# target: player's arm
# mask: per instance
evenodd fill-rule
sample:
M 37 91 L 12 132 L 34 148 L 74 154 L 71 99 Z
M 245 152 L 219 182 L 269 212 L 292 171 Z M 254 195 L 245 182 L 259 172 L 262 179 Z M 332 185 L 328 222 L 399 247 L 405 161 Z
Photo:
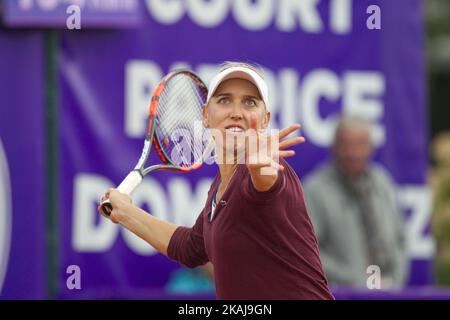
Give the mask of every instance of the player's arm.
M 269 190 L 275 183 L 277 181 L 278 175 L 278 171 L 273 171 L 273 173 L 271 174 L 262 174 L 260 168 L 249 168 L 249 172 L 251 177 L 252 183 L 254 187 L 257 191 L 262 192 Z
M 109 218 L 115 223 L 117 223 L 138 236 L 155 248 L 157 250 L 167 256 L 167 249 L 171 238 L 178 226 L 174 224 L 158 219 L 132 204 L 129 196 L 120 192 L 115 189 L 109 189 L 104 198 L 105 199 L 109 199 L 113 208 L 113 210 Z

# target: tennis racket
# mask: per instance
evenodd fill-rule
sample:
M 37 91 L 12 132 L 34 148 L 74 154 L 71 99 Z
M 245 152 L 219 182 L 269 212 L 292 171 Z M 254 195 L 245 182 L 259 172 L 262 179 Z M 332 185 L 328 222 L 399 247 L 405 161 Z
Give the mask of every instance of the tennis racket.
M 148 123 L 144 146 L 140 157 L 135 167 L 117 187 L 118 191 L 130 195 L 141 182 L 144 176 L 155 170 L 171 170 L 185 173 L 198 169 L 207 154 L 211 152 L 213 146 L 212 139 L 205 144 L 202 138 L 194 140 L 194 137 L 203 137 L 203 132 L 202 117 L 202 108 L 206 101 L 207 95 L 207 87 L 197 75 L 185 69 L 171 71 L 162 79 L 153 92 L 149 108 Z M 151 148 L 153 143 L 161 163 L 145 167 Z M 113 208 L 108 199 L 101 203 L 101 213 L 108 218 Z

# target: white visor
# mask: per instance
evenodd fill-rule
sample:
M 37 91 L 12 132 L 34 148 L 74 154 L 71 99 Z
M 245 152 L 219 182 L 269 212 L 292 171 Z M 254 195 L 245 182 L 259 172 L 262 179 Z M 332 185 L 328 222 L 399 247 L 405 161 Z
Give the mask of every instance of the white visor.
M 230 79 L 235 79 L 235 78 L 247 80 L 254 84 L 257 88 L 264 103 L 267 111 L 269 111 L 268 96 L 268 89 L 267 85 L 265 81 L 258 73 L 253 70 L 249 68 L 240 66 L 228 68 L 222 71 L 213 78 L 210 82 L 209 86 L 209 90 L 207 98 L 208 103 L 214 94 L 219 85 L 224 81 Z

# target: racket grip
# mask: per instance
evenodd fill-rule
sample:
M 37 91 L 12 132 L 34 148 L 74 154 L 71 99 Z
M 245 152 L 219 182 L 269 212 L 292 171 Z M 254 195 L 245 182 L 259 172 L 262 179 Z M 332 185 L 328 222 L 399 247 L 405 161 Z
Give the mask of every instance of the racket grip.
M 138 170 L 132 170 L 127 176 L 121 183 L 117 188 L 118 191 L 125 194 L 130 195 L 141 182 L 143 180 L 143 176 L 141 174 Z
M 143 179 L 143 177 L 138 170 L 132 170 L 127 176 L 120 184 L 117 188 L 118 191 L 125 194 L 130 195 L 141 182 Z M 109 198 L 101 203 L 101 210 L 103 214 L 107 217 L 109 217 L 113 208 L 109 200 Z

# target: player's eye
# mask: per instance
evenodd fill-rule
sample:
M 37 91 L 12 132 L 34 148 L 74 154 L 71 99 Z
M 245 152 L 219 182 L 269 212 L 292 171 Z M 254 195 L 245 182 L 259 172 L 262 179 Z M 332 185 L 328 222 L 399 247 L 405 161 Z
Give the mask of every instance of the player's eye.
M 253 99 L 246 99 L 245 101 L 245 105 L 248 106 L 253 107 L 257 105 L 255 100 Z
M 223 97 L 219 99 L 218 102 L 218 103 L 223 104 L 228 104 L 230 101 L 231 100 L 227 97 Z

